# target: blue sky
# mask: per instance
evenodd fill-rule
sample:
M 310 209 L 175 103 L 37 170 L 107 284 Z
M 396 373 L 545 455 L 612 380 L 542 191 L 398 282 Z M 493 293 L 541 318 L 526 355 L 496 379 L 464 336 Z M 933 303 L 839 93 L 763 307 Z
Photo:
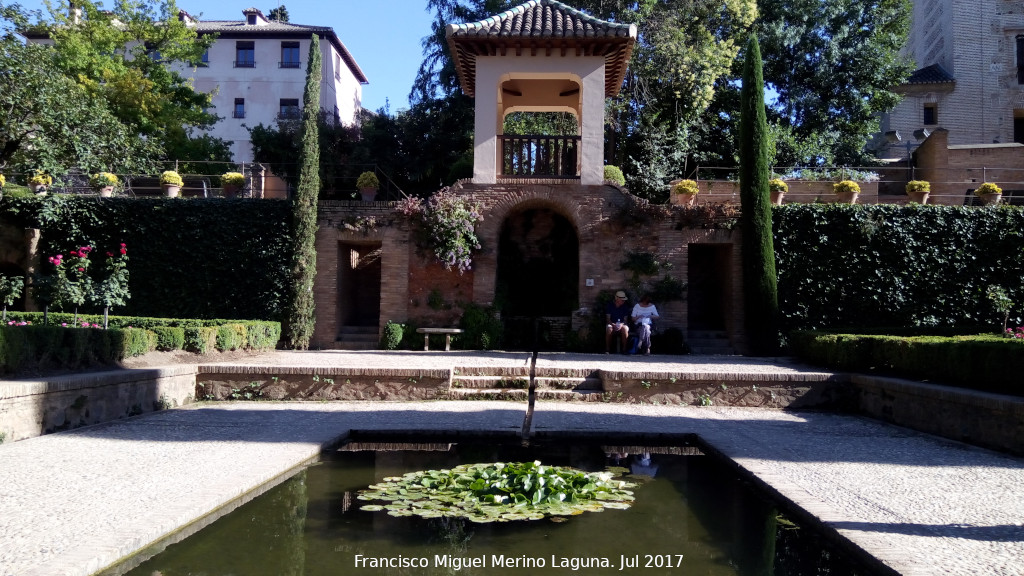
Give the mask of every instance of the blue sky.
M 287 7 L 291 23 L 332 27 L 360 66 L 370 83 L 363 87 L 363 107 L 376 111 L 389 100 L 392 113 L 408 106 L 408 95 L 422 58 L 421 40 L 430 33 L 432 15 L 426 11 L 426 0 L 344 0 L 329 2 L 322 0 L 293 0 L 282 3 Z M 214 20 L 243 20 L 242 10 L 253 5 L 266 14 L 279 3 L 245 0 L 241 3 L 231 3 L 222 1 L 178 0 L 178 7 L 201 19 Z M 17 0 L 26 10 L 44 9 L 42 0 Z

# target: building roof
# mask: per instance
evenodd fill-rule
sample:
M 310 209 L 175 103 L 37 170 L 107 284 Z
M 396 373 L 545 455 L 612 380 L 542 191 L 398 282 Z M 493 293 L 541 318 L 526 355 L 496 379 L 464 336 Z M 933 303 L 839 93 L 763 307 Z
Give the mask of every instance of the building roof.
M 904 84 L 933 84 L 956 83 L 955 78 L 939 64 L 937 63 L 914 71 Z
M 349 51 L 337 36 L 331 27 L 294 24 L 271 20 L 252 25 L 248 25 L 246 20 L 230 21 L 219 21 L 215 20 L 205 21 L 195 20 L 194 25 L 198 34 L 217 34 L 219 38 L 240 38 L 259 37 L 303 39 L 315 34 L 331 42 L 357 80 L 363 84 L 367 84 L 368 80 Z M 256 9 L 247 9 L 244 13 Z
M 596 18 L 555 0 L 531 0 L 505 12 L 474 23 L 448 25 L 446 32 L 447 38 L 463 90 L 467 95 L 474 96 L 476 56 L 505 55 L 510 48 L 517 55 L 528 49 L 533 56 L 542 49 L 547 56 L 556 50 L 564 57 L 571 49 L 576 55 L 603 56 L 606 60 L 606 95 L 613 96 L 618 93 L 637 37 L 636 25 L 609 22 Z

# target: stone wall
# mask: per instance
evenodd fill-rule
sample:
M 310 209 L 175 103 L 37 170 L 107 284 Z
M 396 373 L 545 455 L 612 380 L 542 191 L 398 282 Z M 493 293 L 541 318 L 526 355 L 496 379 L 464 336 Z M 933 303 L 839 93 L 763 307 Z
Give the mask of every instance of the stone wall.
M 23 380 L 0 382 L 0 433 L 5 441 L 13 441 L 187 404 L 194 402 L 196 369 L 192 365 L 156 369 L 123 370 L 64 376 L 34 381 Z

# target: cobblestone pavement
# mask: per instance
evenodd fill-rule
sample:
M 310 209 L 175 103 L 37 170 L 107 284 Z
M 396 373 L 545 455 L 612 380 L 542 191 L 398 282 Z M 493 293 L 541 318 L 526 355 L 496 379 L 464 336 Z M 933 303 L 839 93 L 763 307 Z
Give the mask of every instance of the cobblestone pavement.
M 527 411 L 524 402 L 442 402 L 222 403 L 170 410 L 66 432 L 0 445 L 0 576 L 90 575 L 315 457 L 320 447 L 352 429 L 482 431 L 517 432 Z M 832 414 L 736 408 L 543 402 L 538 404 L 532 421 L 535 435 L 561 431 L 612 433 L 695 433 L 777 491 L 904 575 L 1024 575 L 1024 460 L 970 447 L 863 418 Z M 804 371 L 792 365 L 733 358 L 692 359 L 693 371 Z M 476 355 L 477 362 L 524 362 L 525 355 Z M 410 355 L 401 362 L 444 363 L 445 355 Z M 289 362 L 338 362 L 323 353 L 312 357 L 288 356 Z M 378 355 L 360 354 L 361 362 Z M 673 370 L 690 369 L 673 363 Z

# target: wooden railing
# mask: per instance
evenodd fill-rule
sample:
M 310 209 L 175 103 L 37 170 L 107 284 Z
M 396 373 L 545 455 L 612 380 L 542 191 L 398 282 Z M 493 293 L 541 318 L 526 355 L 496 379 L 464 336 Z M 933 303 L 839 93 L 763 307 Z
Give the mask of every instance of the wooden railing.
M 500 174 L 509 177 L 578 179 L 580 137 L 573 136 L 518 135 L 520 136 L 499 136 L 502 146 Z

